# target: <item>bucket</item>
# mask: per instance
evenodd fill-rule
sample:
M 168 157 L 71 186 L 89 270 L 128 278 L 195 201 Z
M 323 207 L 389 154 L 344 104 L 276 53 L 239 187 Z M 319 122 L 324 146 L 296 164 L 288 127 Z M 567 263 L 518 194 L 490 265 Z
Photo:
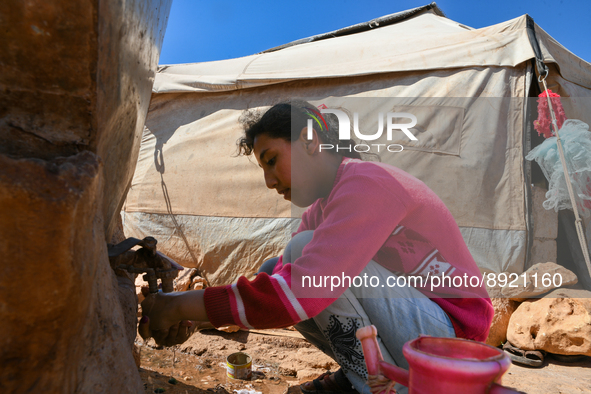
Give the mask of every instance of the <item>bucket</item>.
M 409 388 L 409 394 L 455 393 L 470 394 L 518 394 L 515 390 L 501 386 L 501 378 L 511 364 L 510 358 L 501 350 L 482 343 L 465 339 L 422 336 L 413 340 L 406 342 L 402 349 L 409 366 L 409 371 L 384 362 L 377 340 L 377 330 L 373 325 L 357 329 L 356 336 L 361 341 L 369 375 L 382 375 Z M 390 387 L 384 386 L 380 393 L 390 393 Z
M 247 380 L 251 378 L 252 374 L 252 361 L 251 357 L 247 354 L 242 352 L 237 352 L 229 355 L 226 360 L 227 377 L 234 379 L 243 379 Z

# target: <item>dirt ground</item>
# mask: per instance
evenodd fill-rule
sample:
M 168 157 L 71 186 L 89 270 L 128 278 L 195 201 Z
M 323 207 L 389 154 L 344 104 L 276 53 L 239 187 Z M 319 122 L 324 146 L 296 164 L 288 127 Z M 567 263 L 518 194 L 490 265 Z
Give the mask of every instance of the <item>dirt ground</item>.
M 173 348 L 157 348 L 151 339 L 145 345 L 139 336 L 136 342 L 141 350 L 141 364 L 140 373 L 147 393 L 192 394 L 210 393 L 253 394 L 257 392 L 264 394 L 293 394 L 300 393 L 299 384 L 328 370 L 335 370 L 339 367 L 333 360 L 316 349 L 300 336 L 298 332 L 292 329 L 241 331 L 233 333 L 226 333 L 215 330 L 207 330 L 196 333 L 185 343 Z M 591 393 L 591 357 L 585 357 L 573 363 L 555 359 L 549 355 L 546 359 L 542 368 L 530 368 L 513 365 L 503 378 L 503 384 L 528 394 L 552 394 Z M 233 380 L 226 377 L 225 357 L 237 351 L 245 352 L 253 358 L 253 375 L 251 381 Z

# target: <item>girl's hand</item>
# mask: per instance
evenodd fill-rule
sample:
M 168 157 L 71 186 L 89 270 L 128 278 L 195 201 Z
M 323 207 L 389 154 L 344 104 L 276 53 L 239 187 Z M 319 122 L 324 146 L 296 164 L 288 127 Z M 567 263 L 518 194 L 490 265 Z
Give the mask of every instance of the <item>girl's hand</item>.
M 158 345 L 165 346 L 171 346 L 182 343 L 188 339 L 194 331 L 197 326 L 194 322 L 187 320 L 180 320 L 175 318 L 173 308 L 171 307 L 172 297 L 162 293 L 151 294 L 147 288 L 142 288 L 142 292 L 145 297 L 141 304 L 143 315 L 138 327 L 139 335 L 145 340 L 153 336 Z
M 204 290 L 195 290 L 184 292 L 150 294 L 148 288 L 142 288 L 142 293 L 146 297 L 141 304 L 143 316 L 138 328 L 140 335 L 145 339 L 153 337 L 159 345 L 169 346 L 184 342 L 195 330 L 211 328 L 213 327 L 208 320 L 203 298 Z
M 173 293 L 164 293 L 160 292 L 156 293 L 150 293 L 147 287 L 142 287 L 142 292 L 145 298 L 141 303 L 142 311 L 142 315 L 148 317 L 150 321 L 150 329 L 159 331 L 167 329 L 178 322 L 182 319 L 175 316 L 175 309 L 173 305 L 174 300 L 172 294 Z
M 138 330 L 141 337 L 145 340 L 150 339 L 148 338 L 153 337 L 159 346 L 173 346 L 185 342 L 193 333 L 198 325 L 194 322 L 187 320 L 181 321 L 167 329 L 161 330 L 150 330 L 150 320 L 148 316 L 143 316 L 139 323 Z

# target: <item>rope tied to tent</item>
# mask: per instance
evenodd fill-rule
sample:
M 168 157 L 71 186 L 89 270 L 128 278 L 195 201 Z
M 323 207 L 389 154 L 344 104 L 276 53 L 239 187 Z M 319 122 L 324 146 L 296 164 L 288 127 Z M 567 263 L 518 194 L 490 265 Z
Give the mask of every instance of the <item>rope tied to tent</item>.
M 586 238 L 583 229 L 582 219 L 579 214 L 571 180 L 567 165 L 563 147 L 559 132 L 557 117 L 553 108 L 552 102 L 554 97 L 558 102 L 559 108 L 557 108 L 562 124 L 565 118 L 564 111 L 560 102 L 559 95 L 552 92 L 548 89 L 546 82 L 546 78 L 548 75 L 548 70 L 546 70 L 545 74 L 538 77 L 538 81 L 542 83 L 544 87 L 544 92 L 540 96 L 545 93 L 548 108 L 551 119 L 552 131 L 556 138 L 557 146 L 562 166 L 569 195 L 575 216 L 575 226 L 583 254 L 590 277 L 591 275 L 591 263 L 587 246 Z M 536 131 L 537 129 L 539 134 L 540 132 L 536 124 Z

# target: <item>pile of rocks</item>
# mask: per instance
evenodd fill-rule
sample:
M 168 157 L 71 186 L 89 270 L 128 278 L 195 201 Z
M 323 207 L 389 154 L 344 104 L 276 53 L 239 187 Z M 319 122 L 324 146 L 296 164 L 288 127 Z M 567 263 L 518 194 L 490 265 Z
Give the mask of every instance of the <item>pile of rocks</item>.
M 494 347 L 508 341 L 517 348 L 528 351 L 533 350 L 541 350 L 551 353 L 563 355 L 582 355 L 591 356 L 591 291 L 563 288 L 577 283 L 576 275 L 562 266 L 552 263 L 535 264 L 509 286 L 509 282 L 505 286 L 487 287 L 495 310 L 495 316 L 486 342 Z
M 182 291 L 193 290 L 198 290 L 203 289 L 207 287 L 207 280 L 199 275 L 199 271 L 195 268 L 186 269 L 180 272 L 174 283 L 174 290 L 178 292 Z

